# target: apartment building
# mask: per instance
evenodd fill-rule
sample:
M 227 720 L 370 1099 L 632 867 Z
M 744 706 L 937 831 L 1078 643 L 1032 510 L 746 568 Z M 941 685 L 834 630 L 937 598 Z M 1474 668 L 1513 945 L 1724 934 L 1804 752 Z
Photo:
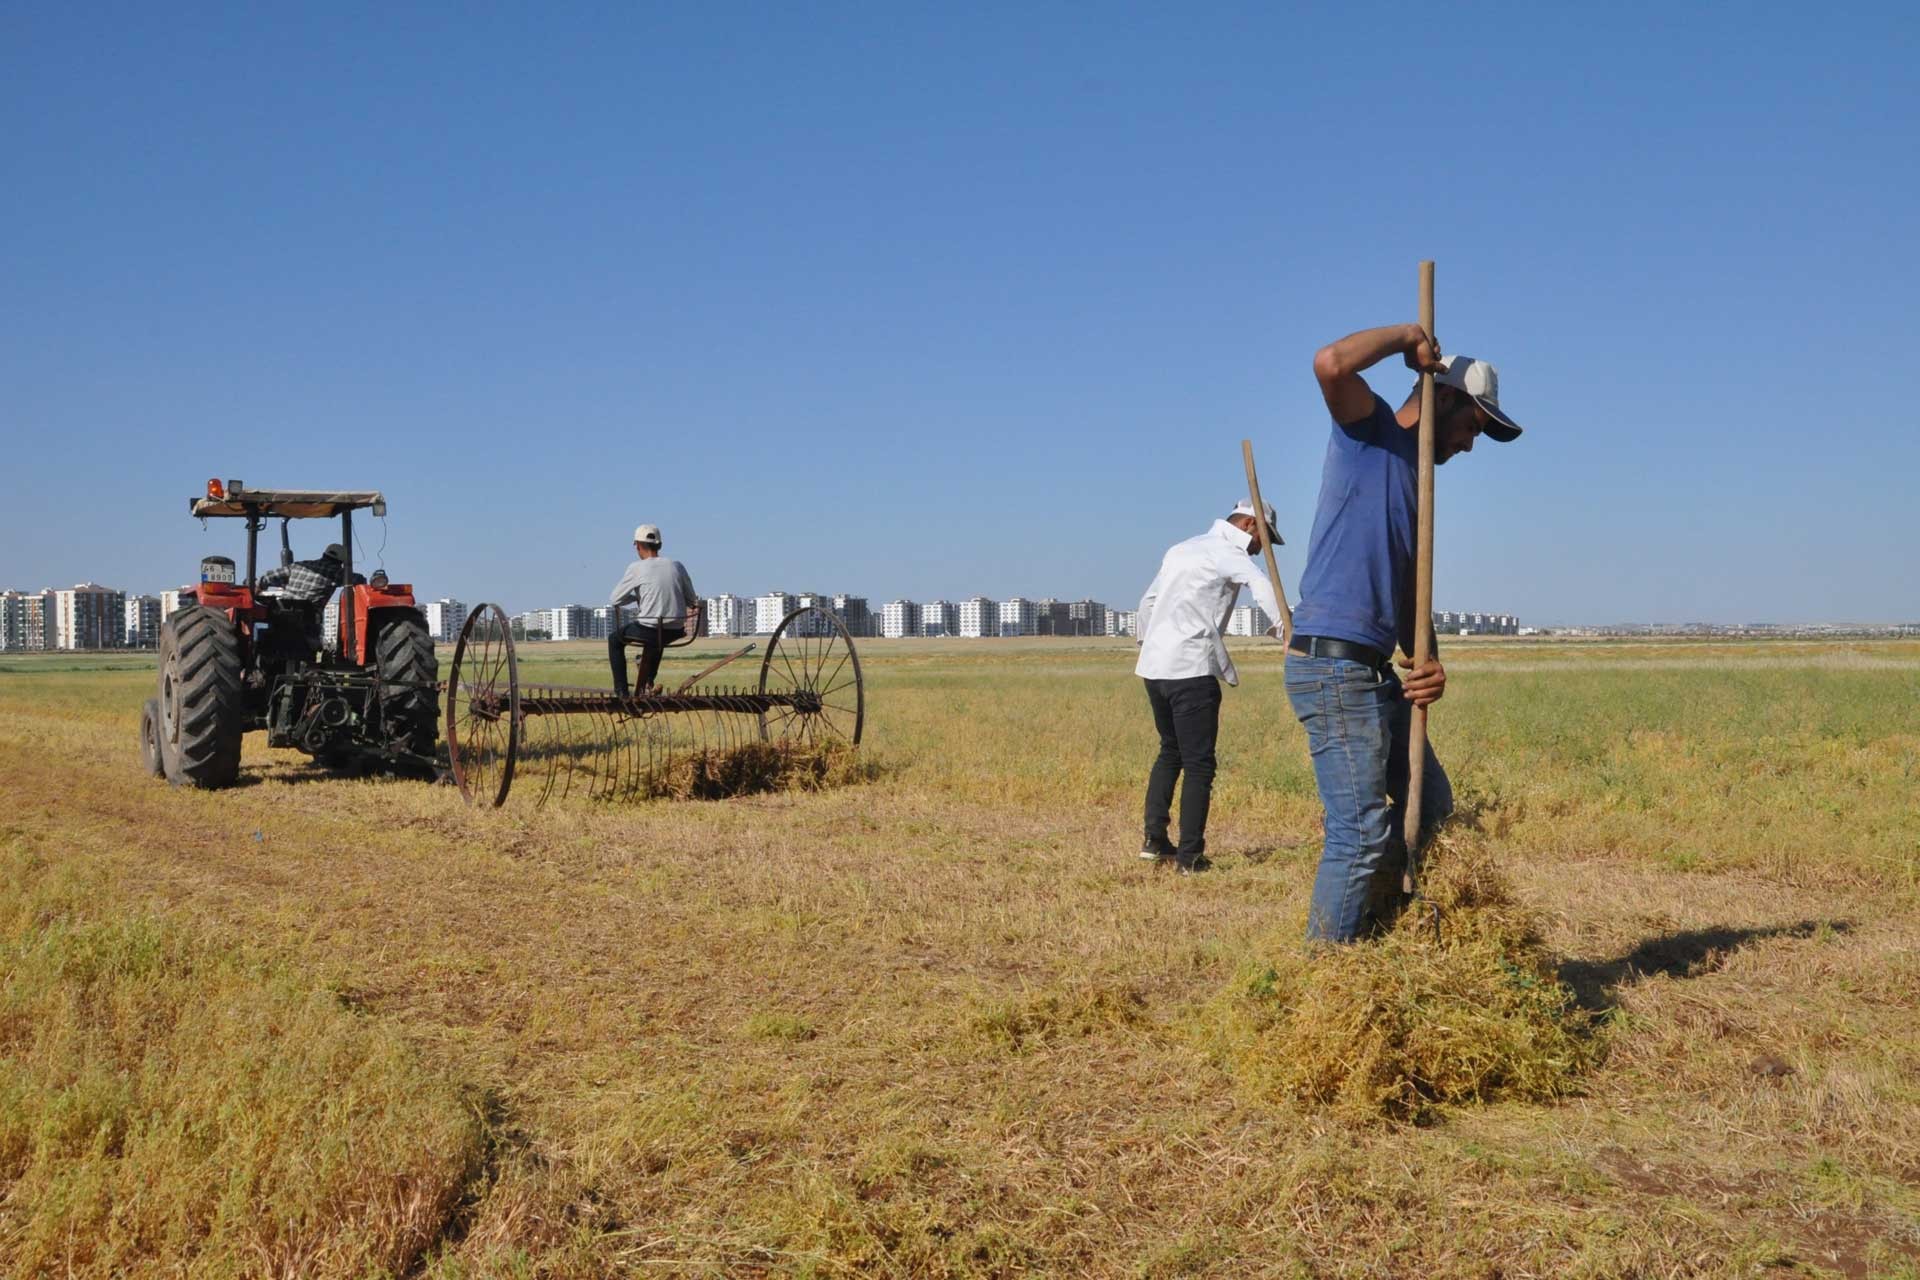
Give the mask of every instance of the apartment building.
M 128 648 L 141 649 L 157 648 L 159 627 L 161 618 L 161 598 L 157 595 L 142 594 L 126 596 L 124 610 L 123 644 Z
M 997 634 L 1004 637 L 1015 637 L 1037 635 L 1038 613 L 1037 603 L 1019 596 L 999 603 L 997 618 Z
M 178 588 L 163 591 L 159 593 L 161 620 L 164 621 L 186 604 L 193 603 L 191 588 Z
M 1113 609 L 1107 612 L 1108 636 L 1127 637 L 1137 636 L 1137 611 Z
M 971 638 L 989 637 L 999 634 L 999 606 L 995 601 L 981 596 L 976 596 L 960 603 L 957 611 L 958 635 Z
M 902 599 L 897 599 L 882 606 L 880 632 L 884 638 L 899 638 L 922 635 L 922 607 L 915 602 Z
M 0 650 L 43 650 L 49 647 L 49 620 L 52 615 L 51 591 L 27 592 L 8 590 L 0 593 Z
M 550 638 L 557 641 L 593 639 L 594 623 L 592 608 L 584 605 L 568 605 L 540 611 L 547 615 L 549 622 L 546 628 Z
M 776 630 L 787 615 L 798 606 L 797 597 L 782 591 L 774 591 L 755 598 L 753 631 L 757 634 L 770 634 Z
M 716 636 L 737 636 L 753 634 L 755 630 L 756 612 L 754 600 L 725 593 L 705 599 L 708 634 Z
M 1226 634 L 1233 636 L 1262 636 L 1274 625 L 1274 621 L 1258 604 L 1244 604 L 1232 609 Z
M 92 583 L 85 583 L 54 592 L 54 643 L 48 647 L 70 650 L 118 648 L 124 644 L 125 616 L 125 593 Z
M 847 594 L 834 594 L 830 608 L 851 636 L 865 638 L 877 634 L 875 622 L 866 598 Z
M 920 625 L 916 635 L 932 638 L 951 637 L 959 634 L 958 605 L 944 600 L 935 600 L 920 606 Z
M 1068 634 L 1079 636 L 1103 636 L 1108 634 L 1108 608 L 1102 603 L 1087 598 L 1068 605 Z
M 465 603 L 453 598 L 443 598 L 421 606 L 430 632 L 436 641 L 447 643 L 457 640 L 464 625 L 469 609 Z

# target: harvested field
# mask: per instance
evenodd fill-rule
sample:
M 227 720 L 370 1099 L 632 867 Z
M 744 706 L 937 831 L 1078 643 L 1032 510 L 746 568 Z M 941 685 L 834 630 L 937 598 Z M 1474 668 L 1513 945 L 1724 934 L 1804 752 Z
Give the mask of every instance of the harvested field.
M 730 799 L 468 810 L 451 787 L 331 776 L 249 740 L 244 785 L 222 793 L 177 792 L 140 774 L 134 727 L 153 674 L 139 658 L 0 657 L 0 1273 L 11 1275 L 593 1276 L 622 1275 L 1920 1276 L 1920 644 L 1448 644 L 1452 690 L 1433 716 L 1433 739 L 1476 826 L 1460 838 L 1501 887 L 1456 909 L 1498 908 L 1545 970 L 1518 975 L 1565 985 L 1565 1042 L 1520 1047 L 1581 1055 L 1545 1087 L 1350 1093 L 1285 1052 L 1290 992 L 1377 991 L 1392 949 L 1320 982 L 1298 944 L 1318 845 L 1312 777 L 1272 647 L 1249 648 L 1224 708 L 1211 875 L 1182 879 L 1139 864 L 1136 809 L 1152 731 L 1125 641 L 866 642 L 869 731 L 857 777 Z M 592 682 L 604 653 L 528 645 L 529 678 Z M 1272 971 L 1266 1020 L 1241 1023 L 1250 981 Z M 663 683 L 719 655 L 676 649 Z

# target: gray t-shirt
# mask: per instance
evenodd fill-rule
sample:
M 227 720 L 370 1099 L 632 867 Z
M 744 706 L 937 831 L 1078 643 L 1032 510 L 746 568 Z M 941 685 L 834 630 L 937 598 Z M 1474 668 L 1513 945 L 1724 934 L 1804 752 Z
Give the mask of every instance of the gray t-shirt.
M 678 560 L 661 556 L 637 561 L 630 565 L 610 596 L 610 605 L 635 604 L 636 613 L 622 617 L 624 622 L 638 622 L 656 625 L 684 624 L 687 611 L 697 598 L 688 572 Z

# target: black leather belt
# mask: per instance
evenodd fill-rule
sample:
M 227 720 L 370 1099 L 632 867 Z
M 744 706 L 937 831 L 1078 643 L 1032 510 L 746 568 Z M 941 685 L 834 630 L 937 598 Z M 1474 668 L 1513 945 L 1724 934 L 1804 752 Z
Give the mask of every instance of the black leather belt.
M 1290 650 L 1308 656 L 1355 661 L 1377 670 L 1387 668 L 1390 664 L 1389 657 L 1368 646 L 1333 638 L 1296 634 L 1291 638 Z

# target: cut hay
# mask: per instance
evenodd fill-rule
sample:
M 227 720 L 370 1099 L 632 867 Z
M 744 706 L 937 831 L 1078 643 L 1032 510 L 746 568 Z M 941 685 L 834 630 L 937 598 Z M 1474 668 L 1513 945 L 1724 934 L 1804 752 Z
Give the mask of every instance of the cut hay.
M 1268 952 L 1293 952 L 1284 961 L 1269 954 L 1219 1004 L 1219 1057 L 1257 1094 L 1330 1107 L 1348 1119 L 1413 1118 L 1438 1105 L 1555 1098 L 1571 1093 L 1599 1050 L 1590 1018 L 1557 977 L 1555 959 L 1543 945 L 1535 917 L 1513 899 L 1508 883 L 1470 833 L 1437 837 L 1429 847 L 1419 901 L 1378 939 L 1304 955 L 1297 940 L 1277 943 Z M 1430 905 L 1441 909 L 1437 939 Z
M 648 775 L 637 792 L 638 798 L 717 799 L 756 793 L 799 790 L 815 791 L 863 780 L 869 772 L 855 748 L 843 743 L 814 744 L 778 741 L 747 743 L 729 748 L 676 751 L 665 767 Z

